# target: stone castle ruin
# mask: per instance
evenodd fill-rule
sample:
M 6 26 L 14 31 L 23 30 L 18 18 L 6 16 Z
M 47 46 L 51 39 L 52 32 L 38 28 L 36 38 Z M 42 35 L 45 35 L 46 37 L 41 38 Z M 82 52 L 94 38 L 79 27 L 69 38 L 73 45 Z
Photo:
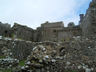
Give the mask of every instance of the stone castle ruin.
M 0 22 L 0 72 L 8 72 L 10 71 L 4 71 L 4 70 L 8 69 L 12 69 L 10 72 L 96 72 L 96 24 L 96 0 L 92 0 L 92 1 L 90 4 L 88 9 L 87 10 L 85 16 L 84 14 L 80 14 L 80 20 L 78 25 L 75 25 L 74 22 L 70 22 L 68 25 L 68 27 L 65 27 L 63 22 L 62 21 L 58 22 L 46 22 L 41 24 L 41 26 L 36 29 L 33 29 L 29 27 L 21 25 L 17 23 L 14 23 L 13 27 L 10 26 L 10 24 L 8 24 Z M 20 64 L 21 61 L 21 64 L 24 62 L 24 65 L 21 65 Z M 2 70 L 3 68 L 3 71 Z
M 80 20 L 78 25 L 76 25 L 72 22 L 71 21 L 68 25 L 68 27 L 64 27 L 64 23 L 62 21 L 60 22 L 51 22 L 53 23 L 48 22 L 48 21 L 40 25 L 42 26 L 39 27 L 35 30 L 26 26 L 21 25 L 17 23 L 14 23 L 14 26 L 12 27 L 11 28 L 9 24 L 6 24 L 0 23 L 0 35 L 2 36 L 6 36 L 14 38 L 18 38 L 18 39 L 30 41 L 34 42 L 47 41 L 52 41 L 57 42 L 69 40 L 74 37 L 79 36 L 83 36 L 87 37 L 91 35 L 95 35 L 96 33 L 96 24 L 95 26 L 96 22 L 96 0 L 92 0 L 92 2 L 90 4 L 88 9 L 87 10 L 85 16 L 84 14 L 80 14 Z
M 10 26 L 10 24 L 2 24 L 4 23 L 0 22 L 0 34 L 1 36 L 5 36 L 17 38 L 21 39 L 35 42 L 46 41 L 58 41 L 56 42 L 61 41 L 68 40 L 75 36 L 87 36 L 96 34 L 96 24 L 95 26 L 96 22 L 96 0 L 92 0 L 92 2 L 90 4 L 88 9 L 87 10 L 85 16 L 84 14 L 80 14 L 80 18 L 79 25 L 76 25 L 72 22 L 71 21 L 68 25 L 68 27 L 64 27 L 64 23 L 62 22 L 51 22 L 53 23 L 48 22 L 48 21 L 42 24 L 41 23 L 41 27 L 39 27 L 35 30 L 26 26 L 21 25 L 17 23 L 16 24 L 15 22 L 13 27 Z
M 49 23 L 51 22 L 46 22 L 42 24 L 41 23 L 41 27 L 39 27 L 35 30 L 33 30 L 33 29 L 26 26 L 21 25 L 17 23 L 14 23 L 14 26 L 11 28 L 12 27 L 2 28 L 5 29 L 2 33 L 3 34 L 0 34 L 1 35 L 5 36 L 3 35 L 5 35 L 9 37 L 9 36 L 13 38 L 16 38 L 24 40 L 36 42 L 45 41 L 54 41 L 55 42 L 68 40 L 72 38 L 74 36 L 80 36 L 81 34 L 81 29 L 79 25 L 75 26 L 73 22 L 70 22 L 68 25 L 68 27 L 64 27 L 64 26 L 63 22 L 55 22 Z

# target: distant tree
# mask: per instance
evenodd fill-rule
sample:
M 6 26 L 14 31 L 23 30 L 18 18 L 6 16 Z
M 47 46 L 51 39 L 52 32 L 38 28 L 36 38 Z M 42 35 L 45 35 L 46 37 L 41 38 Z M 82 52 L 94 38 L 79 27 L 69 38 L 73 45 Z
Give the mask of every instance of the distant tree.
M 75 26 L 74 22 L 70 22 L 68 25 L 68 27 L 74 27 Z

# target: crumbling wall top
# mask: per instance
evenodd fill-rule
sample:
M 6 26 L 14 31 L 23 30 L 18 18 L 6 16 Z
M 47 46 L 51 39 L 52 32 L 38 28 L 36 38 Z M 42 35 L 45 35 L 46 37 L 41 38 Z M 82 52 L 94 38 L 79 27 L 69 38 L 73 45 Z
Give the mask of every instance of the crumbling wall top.
M 50 23 L 48 22 L 41 24 L 41 27 L 46 28 L 56 28 L 61 27 L 59 28 L 64 27 L 64 23 L 62 21 L 60 22 L 54 22 Z

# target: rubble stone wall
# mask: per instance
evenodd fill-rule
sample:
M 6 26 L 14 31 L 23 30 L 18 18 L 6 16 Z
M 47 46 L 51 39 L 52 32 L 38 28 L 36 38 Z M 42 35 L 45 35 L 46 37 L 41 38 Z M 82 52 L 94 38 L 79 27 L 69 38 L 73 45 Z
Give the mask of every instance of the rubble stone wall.
M 5 48 L 11 49 L 12 53 L 12 57 L 19 59 L 19 60 L 26 59 L 29 54 L 30 56 L 30 53 L 33 47 L 33 43 L 31 42 L 26 41 L 14 40 L 8 40 L 0 39 L 0 56 L 2 56 L 3 55 L 1 50 L 3 49 L 1 48 L 7 47 Z
M 8 36 L 8 33 L 11 28 L 10 24 L 0 22 L 0 35 L 5 36 L 6 36 L 6 33 Z
M 36 30 L 33 30 L 33 29 L 26 26 L 21 25 L 17 23 L 14 23 L 14 25 L 11 29 L 10 27 L 10 31 L 9 29 L 8 32 L 6 34 L 7 38 L 9 34 L 10 36 L 9 37 L 13 38 L 17 38 L 23 40 L 35 42 L 46 41 L 53 41 L 58 42 L 56 41 L 61 41 L 62 39 L 62 38 L 66 37 L 64 38 L 68 37 L 66 38 L 70 37 L 69 38 L 73 36 L 77 36 L 75 34 L 77 34 L 78 36 L 78 33 L 80 29 L 78 26 L 77 29 L 74 29 L 75 25 L 74 27 L 74 23 L 72 27 L 64 27 L 64 26 L 63 22 L 53 22 L 51 23 L 47 22 L 43 24 L 42 23 L 40 28 L 39 26 Z M 7 32 L 5 31 L 1 32 L 0 31 L 1 34 Z M 66 33 L 65 29 L 67 29 L 67 32 L 69 33 Z M 7 29 L 5 28 L 3 27 L 3 29 Z M 76 33 L 74 34 L 73 35 L 74 32 Z M 81 33 L 82 32 L 79 33 L 80 35 Z M 71 28 L 70 30 L 68 29 Z M 74 31 L 78 31 L 76 32 Z M 72 31 L 73 33 L 71 33 Z M 59 34 L 61 35 L 58 35 Z
M 41 23 L 41 27 L 46 28 L 64 28 L 64 26 L 63 22 L 53 22 L 51 23 L 47 22 L 42 24 Z
M 82 32 L 84 36 L 88 36 L 96 34 L 96 0 L 92 0 L 92 2 L 90 4 L 85 16 L 81 24 Z
M 81 34 L 81 30 L 79 26 L 75 26 L 72 21 L 71 24 L 72 22 L 72 27 L 64 27 L 63 23 L 62 22 L 50 23 L 48 22 L 40 25 L 42 26 L 38 28 L 41 29 L 39 31 L 41 32 L 37 33 L 41 35 L 39 35 L 41 39 L 41 40 L 38 41 L 56 41 L 54 42 L 65 40 L 63 39 L 68 39 L 73 37 L 74 36 L 80 36 Z M 37 37 L 38 37 L 38 36 L 37 35 Z M 37 40 L 38 40 L 38 39 L 37 38 Z
M 29 41 L 33 41 L 33 33 L 34 33 L 33 29 L 30 28 L 26 26 L 23 26 L 19 24 L 15 23 L 13 27 L 12 28 L 13 34 L 11 34 L 17 38 Z

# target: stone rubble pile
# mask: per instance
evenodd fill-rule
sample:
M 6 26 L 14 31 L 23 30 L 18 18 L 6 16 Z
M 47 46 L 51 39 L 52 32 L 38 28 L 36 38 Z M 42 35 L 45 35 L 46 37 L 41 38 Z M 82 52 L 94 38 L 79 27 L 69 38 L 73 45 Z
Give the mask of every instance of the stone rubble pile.
M 19 60 L 8 57 L 9 58 L 0 59 L 0 68 L 10 68 L 18 66 Z
M 70 72 L 74 71 L 79 72 L 96 72 L 96 41 L 94 39 L 92 40 L 88 38 L 84 39 L 86 38 L 82 39 L 84 38 L 81 39 L 81 37 L 75 37 L 77 38 L 73 38 L 73 40 L 68 42 L 58 43 L 50 42 L 46 42 L 38 43 L 37 46 L 35 46 L 32 50 L 31 54 L 29 55 L 27 59 L 26 64 L 25 66 L 21 67 L 21 72 L 25 71 L 28 72 L 68 72 L 66 71 Z
M 22 67 L 21 68 L 20 72 L 25 72 L 23 71 L 28 72 L 67 72 L 67 71 L 71 72 L 75 70 L 77 72 L 96 72 L 96 37 L 94 36 L 86 38 L 84 37 L 76 36 L 78 37 L 73 37 L 70 41 L 58 42 L 39 42 L 23 41 L 19 41 L 7 40 L 9 41 L 1 40 L 0 42 L 1 50 L 1 54 L 2 52 L 5 57 L 6 55 L 6 58 L 0 59 L 0 67 L 10 68 L 11 67 L 18 66 L 19 61 L 16 59 L 14 59 L 13 55 L 17 57 L 14 58 L 18 58 L 21 59 L 21 56 L 23 60 L 24 58 L 28 57 L 27 58 L 25 65 Z M 24 56 L 26 57 L 23 58 L 23 56 Z
M 4 46 L 1 50 L 3 54 L 2 58 L 0 58 L 0 68 L 8 68 L 6 69 L 18 66 L 19 60 L 18 60 L 14 58 L 12 58 L 12 53 L 11 49 L 9 49 Z
M 16 59 L 23 60 L 23 59 L 26 59 L 28 55 L 30 55 L 31 51 L 33 47 L 33 43 L 31 41 L 19 40 L 19 39 L 12 39 L 12 38 L 7 38 L 7 37 L 4 37 L 4 38 L 1 37 L 0 39 L 0 56 L 8 54 L 9 52 L 6 52 L 6 51 L 11 51 L 10 54 L 11 57 L 16 58 Z M 4 50 L 5 49 L 5 50 Z M 4 53 L 5 52 L 5 53 Z

